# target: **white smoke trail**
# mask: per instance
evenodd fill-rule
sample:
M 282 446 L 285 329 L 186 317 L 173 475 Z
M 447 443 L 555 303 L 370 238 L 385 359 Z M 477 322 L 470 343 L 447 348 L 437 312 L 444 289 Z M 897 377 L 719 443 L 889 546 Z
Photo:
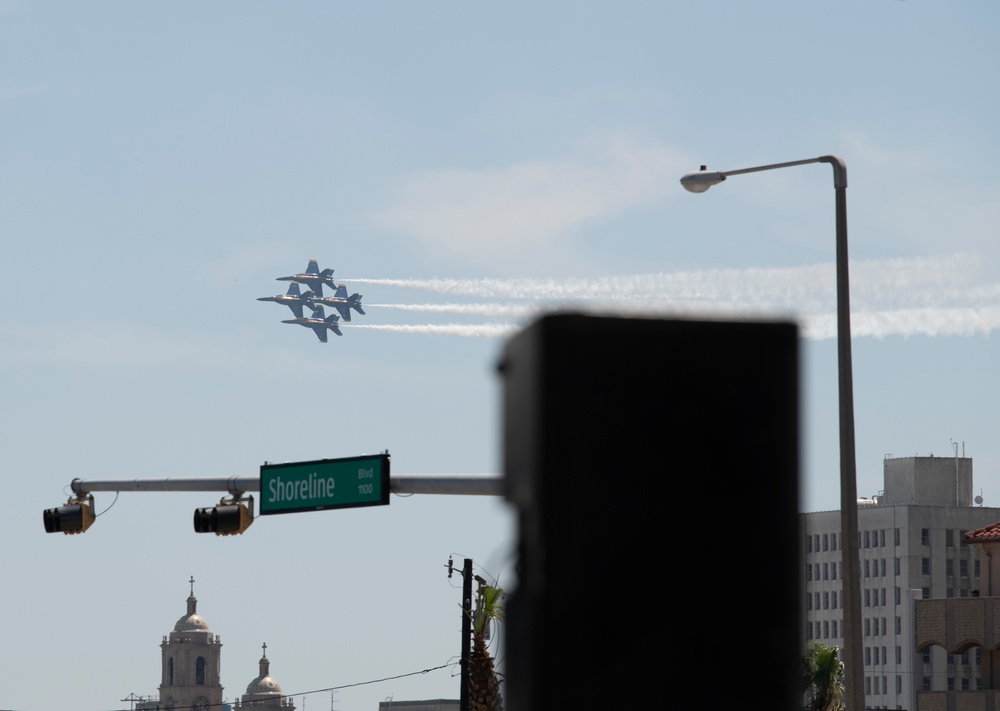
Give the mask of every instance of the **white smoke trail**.
M 482 303 L 478 304 L 451 304 L 365 304 L 365 308 L 374 308 L 421 312 L 465 315 L 495 318 L 522 318 L 534 315 L 539 309 L 534 305 L 516 304 Z
M 827 308 L 835 302 L 835 266 L 830 263 L 784 268 L 729 269 L 565 279 L 374 279 L 355 279 L 356 282 L 483 298 L 582 300 L 599 299 L 615 301 L 623 299 L 668 301 L 727 301 L 735 303 L 788 304 L 796 307 Z M 1000 294 L 1000 286 L 974 283 L 981 268 L 980 261 L 972 255 L 958 254 L 939 258 L 890 259 L 850 262 L 852 300 L 859 302 L 897 301 L 901 299 L 931 300 L 927 305 L 940 304 L 940 299 L 966 301 L 971 297 L 996 299 Z
M 375 324 L 353 325 L 352 329 L 358 328 L 391 332 L 433 335 L 443 335 L 488 338 L 499 338 L 508 336 L 519 329 L 519 325 L 508 323 L 502 324 L 436 324 L 414 325 L 391 325 Z
M 510 298 L 523 303 L 441 304 L 383 304 L 387 308 L 432 313 L 446 313 L 524 321 L 542 313 L 563 310 L 620 315 L 680 317 L 796 319 L 801 323 L 804 337 L 814 340 L 836 337 L 836 277 L 833 263 L 786 268 L 717 270 L 614 276 L 586 279 L 468 279 L 360 279 L 354 281 L 481 298 Z M 1000 328 L 1000 285 L 984 278 L 982 261 L 972 255 L 957 254 L 945 257 L 853 261 L 850 266 L 853 337 L 920 336 L 987 334 Z M 443 328 L 456 335 L 486 335 L 482 326 L 412 327 L 416 329 Z

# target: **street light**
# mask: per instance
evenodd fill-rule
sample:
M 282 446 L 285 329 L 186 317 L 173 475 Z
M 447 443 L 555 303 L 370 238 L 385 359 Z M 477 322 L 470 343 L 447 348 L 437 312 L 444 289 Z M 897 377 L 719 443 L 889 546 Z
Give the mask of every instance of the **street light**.
M 843 578 L 845 690 L 848 711 L 863 711 L 865 707 L 863 680 L 860 593 L 860 569 L 858 543 L 857 498 L 849 290 L 846 203 L 847 174 L 845 162 L 834 154 L 815 158 L 727 171 L 708 171 L 704 165 L 700 170 L 685 174 L 679 182 L 690 192 L 701 193 L 735 175 L 815 163 L 828 163 L 832 165 L 836 200 L 836 256 L 839 395 L 841 514 L 841 539 Z

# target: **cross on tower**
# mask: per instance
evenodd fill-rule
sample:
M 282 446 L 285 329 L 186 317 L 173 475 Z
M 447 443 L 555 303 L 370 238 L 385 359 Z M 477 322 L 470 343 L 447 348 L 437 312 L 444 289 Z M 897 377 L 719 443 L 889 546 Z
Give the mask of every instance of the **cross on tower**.
M 195 581 L 195 580 L 192 575 L 189 581 L 191 585 L 191 596 L 193 596 L 193 585 Z
M 266 642 L 262 644 L 262 648 L 263 652 L 262 655 L 265 659 L 266 657 L 266 646 L 267 648 Z

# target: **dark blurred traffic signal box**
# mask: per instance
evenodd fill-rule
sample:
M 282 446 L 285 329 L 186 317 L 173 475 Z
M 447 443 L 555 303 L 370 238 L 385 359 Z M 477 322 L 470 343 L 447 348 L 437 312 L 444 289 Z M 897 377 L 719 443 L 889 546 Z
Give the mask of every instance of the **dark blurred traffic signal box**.
M 719 711 L 763 708 L 787 711 L 801 707 L 798 497 L 799 440 L 798 337 L 794 323 L 673 320 L 554 314 L 534 322 L 509 340 L 502 356 L 505 495 L 519 514 L 518 582 L 507 604 L 506 682 L 504 689 L 507 711 L 643 709 L 699 706 Z

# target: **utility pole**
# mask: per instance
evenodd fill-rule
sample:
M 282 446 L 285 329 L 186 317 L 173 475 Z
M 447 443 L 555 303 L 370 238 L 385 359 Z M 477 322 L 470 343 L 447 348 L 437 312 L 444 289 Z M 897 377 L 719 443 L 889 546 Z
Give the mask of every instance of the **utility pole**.
M 460 667 L 460 704 L 459 711 L 469 711 L 470 670 L 469 666 L 471 651 L 472 624 L 471 620 L 472 608 L 472 582 L 473 576 L 472 567 L 473 563 L 472 559 L 465 558 L 462 571 L 463 581 L 462 604 L 462 637 Z M 453 561 L 450 556 L 447 565 L 449 579 L 454 571 Z
M 464 560 L 463 575 L 463 615 L 461 661 L 460 711 L 469 711 L 470 664 L 471 648 L 472 578 L 472 560 L 467 558 Z

